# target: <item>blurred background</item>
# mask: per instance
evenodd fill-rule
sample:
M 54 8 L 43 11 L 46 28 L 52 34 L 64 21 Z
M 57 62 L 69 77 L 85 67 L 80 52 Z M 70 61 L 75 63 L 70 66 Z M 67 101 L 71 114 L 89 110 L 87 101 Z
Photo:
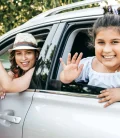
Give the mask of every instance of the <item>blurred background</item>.
M 84 1 L 82 0 L 0 0 L 0 36 L 12 29 L 24 23 L 30 19 L 31 18 L 39 14 L 48 10 L 56 7 L 61 6 L 72 3 L 80 1 Z M 106 0 L 105 2 L 109 3 L 109 4 L 113 3 L 120 2 L 120 0 Z M 98 6 L 93 4 L 94 5 L 89 5 L 89 7 Z M 84 8 L 86 7 L 81 7 Z

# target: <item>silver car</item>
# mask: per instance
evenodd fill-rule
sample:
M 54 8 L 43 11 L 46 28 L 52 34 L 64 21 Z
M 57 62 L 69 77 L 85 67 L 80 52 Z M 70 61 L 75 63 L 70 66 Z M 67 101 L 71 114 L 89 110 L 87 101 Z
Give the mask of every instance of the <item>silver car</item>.
M 33 18 L 24 24 L 10 31 L 4 35 L 0 37 L 0 59 L 3 63 L 6 70 L 9 70 L 10 66 L 8 59 L 8 49 L 11 48 L 16 34 L 20 32 L 29 32 L 34 35 L 38 42 L 38 46 L 42 48 L 35 69 L 29 88 L 25 91 L 20 93 L 7 93 L 5 99 L 0 101 L 0 138 L 120 138 L 120 103 L 118 102 L 113 104 L 107 108 L 103 108 L 103 104 L 98 103 L 98 99 L 97 96 L 102 88 L 89 86 L 86 84 L 81 83 L 79 84 L 73 83 L 64 85 L 60 82 L 59 75 L 62 69 L 62 68 L 59 62 L 59 58 L 62 57 L 64 61 L 66 61 L 67 55 L 70 51 L 72 55 L 76 52 L 80 53 L 82 51 L 85 57 L 94 55 L 94 51 L 93 51 L 87 47 L 90 38 L 88 34 L 88 31 L 92 26 L 95 20 L 99 17 L 103 16 L 105 12 L 104 8 L 100 7 L 90 8 L 83 9 L 66 12 L 60 12 L 67 10 L 99 2 L 102 0 L 90 0 L 75 3 L 68 5 L 56 8 L 41 14 Z M 119 5 L 111 7 L 114 12 Z

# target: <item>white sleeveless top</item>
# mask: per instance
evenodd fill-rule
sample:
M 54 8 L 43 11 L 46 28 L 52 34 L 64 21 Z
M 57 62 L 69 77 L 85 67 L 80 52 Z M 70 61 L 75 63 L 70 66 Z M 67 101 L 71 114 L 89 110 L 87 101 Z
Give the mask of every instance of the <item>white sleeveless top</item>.
M 89 57 L 82 59 L 79 64 L 80 67 L 80 64 L 84 64 L 84 65 L 83 69 L 79 77 L 75 79 L 77 80 L 74 81 L 79 82 L 88 82 L 88 85 L 96 86 L 106 88 L 115 88 L 120 87 L 120 72 L 110 73 L 106 73 L 96 72 L 96 71 L 92 69 L 92 64 L 93 58 L 96 58 L 94 57 Z

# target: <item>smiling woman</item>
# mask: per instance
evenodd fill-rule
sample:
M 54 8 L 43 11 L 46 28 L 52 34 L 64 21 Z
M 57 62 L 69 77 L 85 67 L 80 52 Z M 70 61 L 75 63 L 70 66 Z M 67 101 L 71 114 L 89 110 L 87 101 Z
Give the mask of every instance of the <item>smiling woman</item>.
M 34 69 L 35 63 L 36 65 L 36 61 L 38 58 L 39 52 L 39 48 L 37 48 L 37 43 L 35 39 L 32 34 L 26 33 L 21 33 L 17 34 L 14 42 L 13 47 L 12 49 L 9 49 L 10 57 L 11 66 L 11 70 L 8 72 L 7 73 L 3 66 L 1 62 L 0 63 L 0 89 L 1 93 L 0 95 L 5 96 L 3 95 L 7 92 L 20 92 L 26 90 L 29 86 Z

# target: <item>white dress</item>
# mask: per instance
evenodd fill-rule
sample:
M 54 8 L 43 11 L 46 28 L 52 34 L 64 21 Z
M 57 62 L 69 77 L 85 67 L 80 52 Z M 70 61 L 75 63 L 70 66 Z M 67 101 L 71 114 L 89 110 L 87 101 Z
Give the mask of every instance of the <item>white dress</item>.
M 92 64 L 93 58 L 96 58 L 94 57 L 88 57 L 83 59 L 82 59 L 79 64 L 80 66 L 80 64 L 84 64 L 84 65 L 83 69 L 79 77 L 75 79 L 77 80 L 74 81 L 79 82 L 88 82 L 88 85 L 96 86 L 106 88 L 115 88 L 120 87 L 120 72 L 110 73 L 106 73 L 96 72 L 96 71 L 92 69 Z

